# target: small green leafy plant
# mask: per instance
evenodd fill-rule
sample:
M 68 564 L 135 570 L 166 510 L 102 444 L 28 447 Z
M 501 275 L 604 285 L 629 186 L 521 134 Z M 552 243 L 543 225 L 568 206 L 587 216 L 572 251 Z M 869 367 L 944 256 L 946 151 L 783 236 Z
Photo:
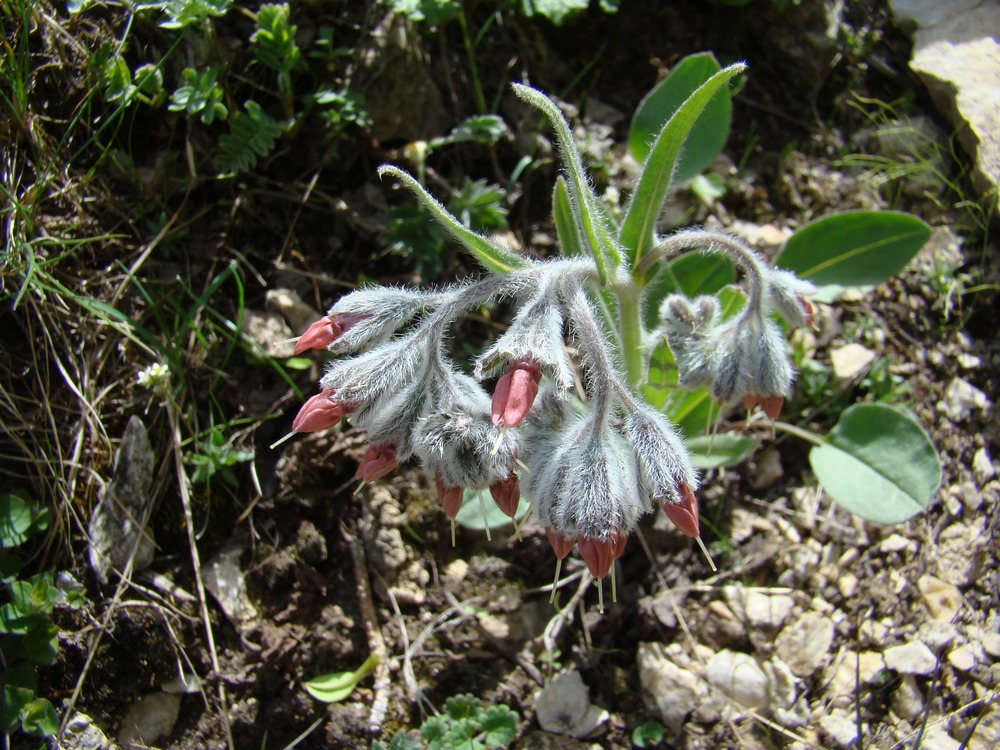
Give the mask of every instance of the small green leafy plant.
M 518 714 L 508 706 L 500 704 L 483 708 L 477 697 L 470 695 L 459 695 L 448 699 L 442 714 L 427 718 L 420 727 L 418 739 L 403 731 L 394 736 L 387 746 L 377 742 L 372 744 L 372 750 L 484 750 L 488 748 L 507 748 L 517 734 L 520 720 Z
M 53 735 L 58 729 L 58 719 L 50 702 L 38 696 L 33 666 L 52 664 L 56 657 L 58 646 L 58 629 L 50 617 L 54 607 L 61 602 L 76 609 L 82 602 L 81 594 L 72 586 L 72 577 L 62 573 L 58 584 L 52 571 L 21 578 L 20 573 L 24 561 L 13 550 L 49 527 L 50 512 L 33 504 L 21 494 L 0 495 L 0 571 L 3 587 L 0 597 L 0 650 L 5 672 L 0 678 L 0 729 L 5 737 L 17 731 L 30 735 L 45 737 Z

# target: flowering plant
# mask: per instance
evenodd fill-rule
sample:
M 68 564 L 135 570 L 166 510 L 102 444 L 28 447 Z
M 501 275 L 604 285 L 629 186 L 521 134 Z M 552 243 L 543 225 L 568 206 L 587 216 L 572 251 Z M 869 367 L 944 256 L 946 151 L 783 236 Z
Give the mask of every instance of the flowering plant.
M 416 456 L 435 485 L 445 511 L 454 521 L 466 488 L 489 489 L 495 503 L 514 518 L 522 492 L 543 525 L 560 562 L 575 545 L 595 579 L 607 577 L 639 519 L 659 506 L 683 533 L 698 538 L 698 477 L 678 429 L 641 396 L 653 343 L 665 338 L 675 358 L 681 386 L 705 386 L 720 404 L 741 401 L 749 410 L 759 405 L 773 419 L 778 415 L 793 379 L 781 327 L 771 318 L 775 312 L 793 327 L 811 323 L 810 284 L 785 271 L 772 268 L 739 240 L 718 232 L 690 230 L 663 237 L 655 229 L 684 138 L 709 99 L 745 66 L 737 64 L 719 71 L 695 91 L 664 126 L 652 146 L 621 223 L 604 210 L 589 181 L 567 123 L 557 106 L 539 90 L 514 84 L 515 94 L 542 111 L 554 127 L 566 171 L 556 184 L 553 209 L 563 257 L 534 261 L 462 225 L 410 175 L 393 166 L 381 166 L 380 175 L 395 177 L 414 192 L 445 230 L 478 260 L 488 272 L 482 278 L 439 289 L 364 288 L 344 296 L 297 340 L 296 353 L 323 348 L 338 356 L 326 369 L 320 392 L 305 403 L 292 424 L 297 433 L 334 427 L 345 415 L 367 432 L 371 444 L 355 476 L 370 483 L 403 462 Z M 715 297 L 670 294 L 659 303 L 658 327 L 648 331 L 642 323 L 651 285 L 663 264 L 687 252 L 723 253 L 743 272 L 747 302 L 735 316 L 725 317 Z M 462 314 L 499 298 L 511 301 L 516 311 L 507 330 L 476 358 L 471 376 L 459 371 L 443 346 L 450 328 Z M 583 398 L 574 396 L 579 372 Z M 496 380 L 491 396 L 482 385 Z

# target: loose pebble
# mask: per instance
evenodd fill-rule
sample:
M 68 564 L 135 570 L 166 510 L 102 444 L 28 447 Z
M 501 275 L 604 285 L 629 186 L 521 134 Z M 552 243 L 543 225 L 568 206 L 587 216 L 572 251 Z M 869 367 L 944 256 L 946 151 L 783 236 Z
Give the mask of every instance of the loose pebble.
M 929 675 L 934 671 L 937 665 L 937 659 L 931 650 L 920 641 L 915 640 L 904 644 L 886 649 L 882 655 L 888 668 L 902 674 Z
M 957 422 L 967 419 L 973 411 L 982 412 L 989 407 L 990 403 L 985 393 L 964 379 L 955 377 L 946 388 L 943 401 L 938 406 L 951 420 Z
M 934 620 L 945 622 L 950 622 L 954 619 L 962 605 L 962 596 L 957 587 L 938 578 L 928 575 L 924 575 L 918 580 L 917 585 L 923 601 L 927 608 L 929 613 Z
M 637 663 L 640 681 L 644 700 L 651 710 L 655 712 L 671 733 L 679 732 L 687 718 L 708 694 L 708 689 L 702 680 L 691 672 L 678 666 L 668 658 L 662 645 L 657 643 L 641 643 L 638 648 Z
M 860 344 L 852 343 L 831 351 L 830 356 L 834 379 L 840 383 L 847 383 L 859 378 L 868 370 L 875 358 L 875 353 Z
M 977 649 L 972 643 L 966 643 L 953 650 L 948 653 L 947 659 L 950 664 L 957 669 L 963 672 L 967 672 L 973 669 L 978 663 L 977 654 Z
M 990 457 L 985 447 L 978 449 L 974 455 L 972 465 L 973 473 L 978 483 L 982 485 L 993 479 L 996 474 L 996 470 Z
M 835 708 L 819 718 L 819 727 L 837 743 L 844 747 L 850 746 L 858 740 L 856 717 L 854 713 L 841 708 Z
M 896 689 L 892 694 L 891 705 L 897 715 L 911 722 L 922 714 L 924 709 L 924 697 L 914 676 L 910 674 L 902 674 Z
M 778 636 L 776 642 L 776 653 L 791 669 L 793 673 L 800 677 L 807 677 L 826 663 L 834 634 L 834 624 L 831 619 L 809 611 L 794 622 L 784 628 Z
M 581 738 L 594 734 L 609 717 L 608 712 L 591 704 L 588 689 L 578 671 L 571 670 L 561 673 L 536 696 L 536 715 L 540 725 L 545 731 Z
M 715 654 L 705 667 L 705 679 L 711 684 L 745 708 L 752 709 L 766 709 L 769 705 L 768 682 L 767 677 L 758 662 L 747 654 L 726 649 Z

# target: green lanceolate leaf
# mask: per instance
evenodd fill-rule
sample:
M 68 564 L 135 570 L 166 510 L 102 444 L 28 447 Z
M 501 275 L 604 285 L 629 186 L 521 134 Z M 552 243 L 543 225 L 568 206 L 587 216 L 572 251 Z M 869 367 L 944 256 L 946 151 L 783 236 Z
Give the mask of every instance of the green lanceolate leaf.
M 380 663 L 380 658 L 372 653 L 359 668 L 352 672 L 346 672 L 332 673 L 318 677 L 304 684 L 308 693 L 318 700 L 329 703 L 343 701 L 352 694 L 358 683 Z
M 827 492 L 837 503 L 849 511 L 875 523 L 892 524 L 907 520 L 925 509 L 931 501 L 941 482 L 942 472 L 938 455 L 926 433 L 909 413 L 901 409 L 883 404 L 860 404 L 846 410 L 823 444 L 812 449 L 809 458 L 813 470 Z
M 513 89 L 519 97 L 541 110 L 551 122 L 563 156 L 568 178 L 568 190 L 574 223 L 578 228 L 583 243 L 589 249 L 595 260 L 602 284 L 607 282 L 607 263 L 621 264 L 621 255 L 613 235 L 615 231 L 610 218 L 601 208 L 598 200 L 587 178 L 579 151 L 573 138 L 568 124 L 556 104 L 541 92 L 523 85 L 513 84 Z
M 689 96 L 721 69 L 712 52 L 704 52 L 685 57 L 673 69 L 670 74 L 644 97 L 635 112 L 629 132 L 629 147 L 632 154 L 640 163 L 646 158 L 656 137 L 664 125 Z M 684 144 L 683 157 L 679 159 L 673 179 L 675 183 L 685 182 L 709 167 L 722 151 L 728 137 L 731 120 L 731 105 L 728 92 L 720 89 L 708 102 L 698 122 L 698 127 L 691 131 Z
M 930 227 L 918 218 L 905 213 L 884 211 L 848 211 L 819 219 L 801 228 L 790 237 L 776 260 L 776 265 L 814 283 L 817 287 L 826 288 L 828 298 L 843 288 L 872 286 L 882 282 L 899 272 L 919 251 L 930 236 Z
M 377 172 L 382 177 L 389 175 L 399 180 L 416 195 L 443 228 L 487 269 L 493 272 L 503 274 L 530 266 L 528 261 L 514 253 L 493 243 L 485 237 L 473 231 L 459 222 L 450 212 L 428 193 L 418 181 L 406 172 L 392 165 L 382 165 Z
M 670 118 L 659 133 L 644 164 L 619 234 L 619 243 L 635 267 L 655 244 L 655 233 L 656 223 L 674 175 L 678 159 L 685 141 L 702 112 L 715 95 L 734 77 L 745 70 L 747 66 L 742 63 L 736 63 L 721 70 L 710 78 L 685 100 Z
M 571 205 L 565 179 L 560 175 L 556 181 L 553 194 L 553 217 L 561 251 L 564 256 L 571 257 L 583 255 L 583 249 L 581 245 L 579 232 L 574 223 Z
M 759 441 L 753 438 L 731 434 L 719 434 L 694 437 L 684 440 L 691 453 L 692 462 L 696 468 L 705 470 L 736 465 L 748 458 L 757 448 Z

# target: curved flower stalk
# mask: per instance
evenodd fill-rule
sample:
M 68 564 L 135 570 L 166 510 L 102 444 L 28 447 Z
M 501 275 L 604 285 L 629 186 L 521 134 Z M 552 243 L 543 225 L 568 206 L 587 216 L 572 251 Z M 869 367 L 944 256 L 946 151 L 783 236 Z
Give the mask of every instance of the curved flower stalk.
M 292 427 L 301 432 L 331 428 L 347 416 L 372 442 L 356 477 L 374 482 L 413 457 L 422 464 L 449 518 L 455 520 L 465 488 L 487 490 L 505 515 L 515 516 L 521 497 L 528 499 L 560 562 L 576 547 L 593 577 L 614 579 L 614 565 L 642 517 L 660 508 L 685 536 L 699 537 L 698 477 L 678 428 L 643 399 L 639 385 L 646 380 L 648 351 L 643 342 L 662 335 L 672 349 L 682 387 L 707 387 L 721 403 L 740 401 L 776 417 L 794 379 L 781 329 L 771 317 L 775 312 L 794 327 L 812 322 L 811 286 L 788 272 L 771 269 L 753 250 L 726 234 L 694 230 L 659 238 L 653 231 L 672 169 L 679 147 L 668 139 L 685 136 L 709 97 L 743 67 L 733 65 L 714 76 L 685 103 L 657 139 L 621 226 L 600 207 L 567 124 L 555 102 L 537 90 L 515 85 L 515 93 L 544 112 L 553 124 L 567 174 L 555 191 L 557 227 L 567 257 L 536 262 L 466 228 L 411 177 L 394 166 L 381 167 L 380 175 L 397 177 L 487 271 L 477 280 L 427 291 L 376 287 L 347 294 L 301 336 L 295 351 L 324 348 L 336 356 L 320 381 L 321 392 L 307 401 Z M 664 263 L 686 252 L 722 253 L 743 272 L 747 304 L 734 318 L 724 319 L 715 297 L 668 296 L 659 307 L 659 330 L 643 330 L 640 316 L 648 287 Z M 444 343 L 459 316 L 500 298 L 510 301 L 515 311 L 509 327 L 477 357 L 468 376 L 448 356 Z

